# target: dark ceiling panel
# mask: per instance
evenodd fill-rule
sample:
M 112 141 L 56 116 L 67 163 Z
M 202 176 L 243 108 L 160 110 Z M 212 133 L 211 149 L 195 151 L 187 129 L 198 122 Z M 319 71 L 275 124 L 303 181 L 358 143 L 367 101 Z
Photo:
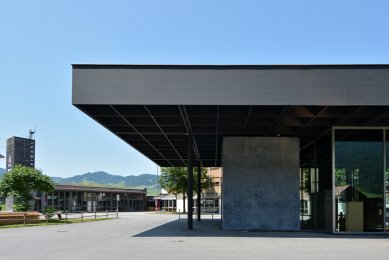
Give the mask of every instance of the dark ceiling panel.
M 300 137 L 300 147 L 308 146 L 301 152 L 301 158 L 310 159 L 310 143 L 327 137 L 330 133 L 331 126 L 385 126 L 389 125 L 389 106 L 381 106 L 358 107 L 354 106 L 334 106 L 330 107 L 318 106 L 189 106 L 117 105 L 113 106 L 105 105 L 79 105 L 78 107 L 92 118 L 159 165 L 164 166 L 184 166 L 187 155 L 187 132 L 192 131 L 195 143 L 195 152 L 201 159 L 202 165 L 206 167 L 221 166 L 222 141 L 224 136 L 281 136 Z
M 114 107 L 122 116 L 127 117 L 146 117 L 148 116 L 147 112 L 144 108 L 143 106 L 135 105 L 115 105 Z

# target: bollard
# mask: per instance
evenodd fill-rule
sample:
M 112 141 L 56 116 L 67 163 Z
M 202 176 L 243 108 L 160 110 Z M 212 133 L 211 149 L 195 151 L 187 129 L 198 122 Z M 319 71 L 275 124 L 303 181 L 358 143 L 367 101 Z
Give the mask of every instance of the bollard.
M 65 222 L 68 223 L 68 212 L 65 212 Z
M 23 224 L 26 225 L 26 214 L 27 213 L 23 212 Z
M 97 218 L 97 214 L 95 210 L 95 221 Z
M 180 218 L 180 208 L 178 214 L 179 212 L 178 216 L 179 214 L 179 220 Z
M 108 219 L 108 212 L 106 207 L 106 219 Z
M 83 222 L 83 212 L 81 212 L 81 222 Z

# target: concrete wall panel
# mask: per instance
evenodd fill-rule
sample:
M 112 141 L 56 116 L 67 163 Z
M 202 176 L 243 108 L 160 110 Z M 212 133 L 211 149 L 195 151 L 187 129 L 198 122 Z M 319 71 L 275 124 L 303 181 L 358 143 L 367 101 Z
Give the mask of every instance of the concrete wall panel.
M 225 137 L 223 141 L 222 161 L 223 169 L 223 228 L 241 230 L 300 230 L 299 216 L 300 207 L 299 202 L 299 139 L 283 137 Z

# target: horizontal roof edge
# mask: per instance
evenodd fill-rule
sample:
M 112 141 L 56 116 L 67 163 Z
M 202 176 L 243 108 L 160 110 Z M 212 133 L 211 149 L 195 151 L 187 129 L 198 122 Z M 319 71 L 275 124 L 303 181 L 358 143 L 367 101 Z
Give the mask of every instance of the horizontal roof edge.
M 221 65 L 212 64 L 208 65 L 191 65 L 158 64 L 94 64 L 72 64 L 73 69 L 104 69 L 111 68 L 134 69 L 351 69 L 355 68 L 359 69 L 363 68 L 376 69 L 389 69 L 389 64 L 294 64 L 296 65 L 288 64 L 275 64 L 247 65 L 241 64 L 235 65 L 231 64 L 229 65 L 225 64 Z

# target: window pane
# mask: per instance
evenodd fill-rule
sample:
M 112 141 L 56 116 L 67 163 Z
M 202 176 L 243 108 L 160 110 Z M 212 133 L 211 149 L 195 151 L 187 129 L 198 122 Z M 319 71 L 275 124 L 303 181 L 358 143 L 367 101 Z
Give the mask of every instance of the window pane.
M 336 225 L 336 231 L 342 231 L 358 232 L 367 231 L 383 231 L 383 198 L 384 194 L 383 189 L 383 130 L 335 130 L 335 199 L 336 209 L 335 213 Z

